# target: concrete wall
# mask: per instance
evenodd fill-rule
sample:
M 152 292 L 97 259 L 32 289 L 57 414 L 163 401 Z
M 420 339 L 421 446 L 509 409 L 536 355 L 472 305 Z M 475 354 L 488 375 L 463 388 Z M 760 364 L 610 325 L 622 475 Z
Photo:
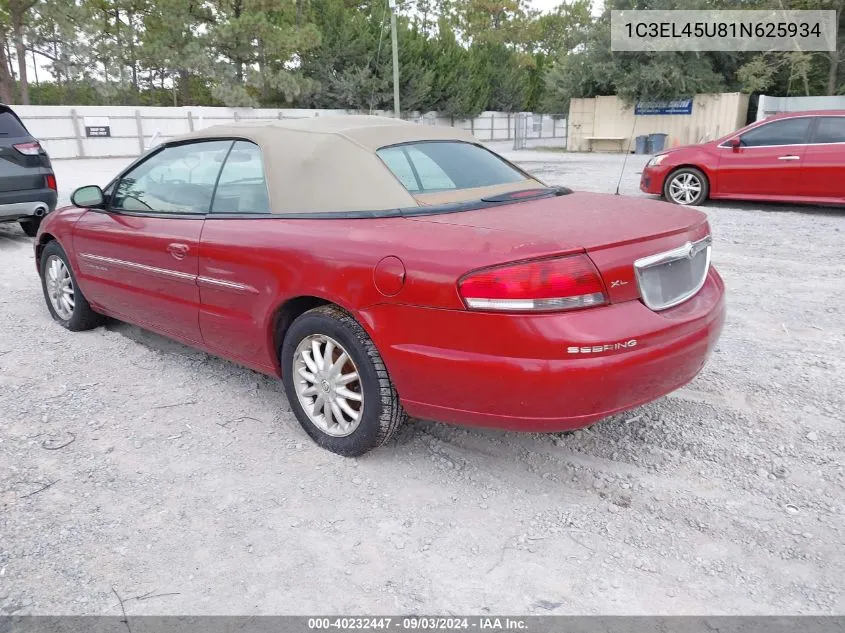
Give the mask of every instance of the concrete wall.
M 759 97 L 756 120 L 760 120 L 777 113 L 822 110 L 845 110 L 845 95 L 837 96 L 795 97 L 776 97 L 763 95 Z
M 571 151 L 589 151 L 593 149 L 612 149 L 619 152 L 620 142 L 593 142 L 594 148 L 587 137 L 621 138 L 622 151 L 633 151 L 636 137 L 653 133 L 667 133 L 666 147 L 698 143 L 712 140 L 736 130 L 745 124 L 749 96 L 739 93 L 697 94 L 693 102 L 692 113 L 688 115 L 639 115 L 635 117 L 633 107 L 627 108 L 617 96 L 601 96 L 593 98 L 572 100 L 568 120 L 568 140 L 567 149 Z
M 68 106 L 13 106 L 15 110 L 30 131 L 42 144 L 53 159 L 92 157 L 134 157 L 154 145 L 191 131 L 219 124 L 241 121 L 262 121 L 348 114 L 358 114 L 354 111 L 337 110 L 182 107 Z M 431 125 L 455 126 L 470 131 L 481 141 L 514 139 L 515 115 L 502 112 L 486 112 L 471 120 L 454 120 L 432 113 L 411 113 L 403 118 Z M 563 137 L 566 133 L 566 121 L 546 115 L 533 115 L 533 123 L 528 132 L 531 138 Z M 110 132 L 110 137 L 91 137 L 86 134 L 86 127 L 107 126 Z M 389 111 L 378 111 L 373 114 L 392 116 Z

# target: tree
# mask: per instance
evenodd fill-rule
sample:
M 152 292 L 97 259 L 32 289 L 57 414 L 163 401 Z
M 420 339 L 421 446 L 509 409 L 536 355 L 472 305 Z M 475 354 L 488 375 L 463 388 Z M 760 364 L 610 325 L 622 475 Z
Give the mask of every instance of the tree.
M 536 14 L 526 25 L 527 31 L 525 35 L 528 51 L 534 53 L 541 53 L 547 56 L 557 56 L 571 51 L 585 42 L 593 23 L 591 12 L 590 0 L 575 0 L 570 3 L 564 2 L 547 14 Z
M 435 59 L 431 108 L 447 116 L 458 119 L 475 117 L 486 108 L 489 99 L 490 87 L 486 80 L 483 64 L 480 59 L 458 43 L 453 31 L 448 26 L 445 19 L 441 18 L 438 36 L 434 43 Z
M 84 40 L 88 38 L 85 30 L 90 18 L 90 14 L 86 5 L 66 0 L 41 0 L 34 8 L 34 12 L 27 33 L 28 50 L 39 57 L 39 61 L 49 61 L 48 67 L 51 74 L 59 85 L 78 79 L 85 74 L 85 69 L 89 66 L 91 49 Z
M 302 106 L 367 110 L 392 108 L 392 68 L 388 0 L 0 0 L 0 99 L 14 100 L 18 75 L 20 100 L 55 103 L 218 104 L 234 106 Z M 435 109 L 455 118 L 472 117 L 485 109 L 565 111 L 571 98 L 617 93 L 627 102 L 726 90 L 766 91 L 772 94 L 844 94 L 845 0 L 776 0 L 785 9 L 834 9 L 838 12 L 840 45 L 836 52 L 777 53 L 711 52 L 616 53 L 610 50 L 609 13 L 611 9 L 688 9 L 688 0 L 606 0 L 604 13 L 593 19 L 590 0 L 566 0 L 547 14 L 531 9 L 528 0 L 400 0 L 398 11 L 400 98 L 406 111 Z M 54 81 L 34 89 L 26 75 L 26 52 L 46 63 Z M 775 0 L 702 0 L 702 8 L 770 8 Z
M 798 90 L 805 95 L 839 94 L 845 91 L 845 81 L 842 76 L 845 65 L 845 0 L 783 0 L 785 9 L 800 10 L 835 10 L 838 29 L 836 50 L 817 52 L 765 52 L 754 55 L 736 72 L 744 89 L 750 92 L 766 90 L 778 94 L 790 95 Z
M 257 106 L 261 97 L 267 99 L 271 89 L 281 93 L 288 102 L 300 94 L 300 85 L 292 67 L 298 53 L 319 44 L 319 34 L 313 24 L 296 25 L 297 9 L 292 0 L 216 0 L 213 4 L 214 22 L 209 29 L 209 43 L 217 58 L 213 64 L 213 94 L 229 106 Z
M 501 44 L 523 42 L 526 38 L 525 26 L 530 19 L 527 0 L 455 0 L 450 7 L 450 22 L 465 42 L 474 43 L 497 43 Z
M 31 11 L 39 0 L 0 0 L 0 18 L 4 19 L 0 27 L 6 32 L 10 29 L 18 64 L 20 99 L 22 104 L 30 104 L 26 62 L 26 49 L 24 39 L 24 30 Z M 6 34 L 4 34 L 4 45 L 8 42 Z
M 389 56 L 389 39 L 386 1 L 378 8 L 367 4 L 349 5 L 343 0 L 311 0 L 309 16 L 321 36 L 321 45 L 300 52 L 300 73 L 311 80 L 310 90 L 303 96 L 302 103 L 312 107 L 322 107 L 369 108 L 374 100 L 374 107 L 381 103 L 389 89 L 380 76 L 379 68 Z
M 618 8 L 631 8 L 631 0 L 616 0 L 608 5 L 603 13 L 589 29 L 586 39 L 578 49 L 564 52 L 558 57 L 547 75 L 545 105 L 552 111 L 567 111 L 570 98 L 616 94 L 629 104 L 641 99 L 671 99 L 706 92 L 717 92 L 726 88 L 726 77 L 714 70 L 714 65 L 726 63 L 726 58 L 717 54 L 669 51 L 636 53 L 610 51 L 610 10 Z M 635 0 L 636 9 L 658 8 L 647 0 Z M 654 4 L 664 5 L 665 3 L 654 0 Z
M 143 64 L 150 69 L 159 69 L 159 75 L 163 78 L 167 77 L 174 81 L 174 103 L 178 92 L 178 100 L 183 105 L 192 104 L 192 87 L 196 83 L 191 79 L 210 71 L 210 62 L 207 54 L 208 38 L 200 31 L 212 23 L 213 17 L 210 9 L 198 0 L 157 0 L 143 18 L 143 36 L 139 54 Z
M 13 91 L 13 85 L 14 81 L 10 72 L 9 60 L 6 54 L 8 46 L 5 29 L 0 28 L 0 101 L 7 104 L 14 102 Z
M 426 35 L 403 19 L 397 26 L 398 36 L 403 44 L 399 47 L 400 87 L 401 109 L 408 112 L 431 109 L 433 105 L 433 88 L 435 80 L 435 66 L 434 45 Z M 392 58 L 389 69 L 392 78 Z
M 496 43 L 475 44 L 470 50 L 472 55 L 478 56 L 481 70 L 489 87 L 489 99 L 486 107 L 491 110 L 514 112 L 524 109 L 528 97 L 530 57 L 522 57 L 518 56 L 504 44 Z

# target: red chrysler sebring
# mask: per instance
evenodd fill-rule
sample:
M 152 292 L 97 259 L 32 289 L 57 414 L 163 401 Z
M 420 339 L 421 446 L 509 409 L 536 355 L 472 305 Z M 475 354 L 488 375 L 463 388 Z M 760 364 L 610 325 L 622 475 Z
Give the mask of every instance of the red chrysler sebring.
M 840 205 L 845 203 L 845 110 L 793 113 L 778 115 L 756 122 L 713 142 L 676 148 L 658 154 L 651 159 L 642 174 L 640 188 L 647 193 L 661 195 L 673 202 L 683 205 L 698 205 L 709 199 L 735 199 Z
M 689 382 L 700 371 L 719 336 L 725 316 L 723 281 L 711 264 L 711 231 L 703 213 L 657 201 L 578 192 L 547 186 L 479 144 L 468 132 L 376 117 L 344 116 L 264 124 L 212 127 L 157 147 L 130 165 L 106 187 L 88 186 L 75 190 L 71 206 L 46 216 L 35 241 L 36 260 L 48 309 L 55 320 L 73 332 L 98 326 L 105 315 L 127 321 L 283 380 L 291 406 L 305 431 L 321 446 L 344 456 L 359 455 L 386 442 L 406 415 L 452 423 L 531 431 L 556 431 L 577 428 L 657 398 Z

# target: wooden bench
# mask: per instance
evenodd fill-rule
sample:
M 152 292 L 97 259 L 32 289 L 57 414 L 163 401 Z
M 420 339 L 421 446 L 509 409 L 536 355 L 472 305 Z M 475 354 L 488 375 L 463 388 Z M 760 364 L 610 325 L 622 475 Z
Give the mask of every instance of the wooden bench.
M 590 151 L 597 151 L 596 145 L 600 145 L 603 143 L 613 143 L 614 145 L 618 145 L 618 152 L 624 152 L 624 143 L 628 140 L 627 137 L 608 137 L 588 136 L 584 138 L 588 143 Z

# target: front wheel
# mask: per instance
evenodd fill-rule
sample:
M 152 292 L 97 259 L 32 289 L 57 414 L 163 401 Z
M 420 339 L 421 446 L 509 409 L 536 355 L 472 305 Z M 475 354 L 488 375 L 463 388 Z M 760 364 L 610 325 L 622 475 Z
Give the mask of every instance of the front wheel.
M 65 252 L 56 241 L 50 241 L 41 252 L 40 269 L 43 291 L 51 317 L 70 331 L 82 331 L 92 329 L 100 325 L 104 319 L 101 315 L 93 311 L 78 285 L 76 279 Z
M 709 184 L 706 175 L 698 169 L 690 167 L 684 167 L 669 174 L 664 185 L 664 195 L 667 200 L 685 206 L 700 205 L 706 200 L 709 194 Z
M 394 433 L 406 416 L 379 352 L 360 324 L 348 313 L 337 306 L 324 305 L 302 314 L 290 326 L 285 336 L 280 358 L 285 389 L 290 405 L 302 427 L 317 444 L 334 453 L 349 457 L 359 456 L 385 443 Z

